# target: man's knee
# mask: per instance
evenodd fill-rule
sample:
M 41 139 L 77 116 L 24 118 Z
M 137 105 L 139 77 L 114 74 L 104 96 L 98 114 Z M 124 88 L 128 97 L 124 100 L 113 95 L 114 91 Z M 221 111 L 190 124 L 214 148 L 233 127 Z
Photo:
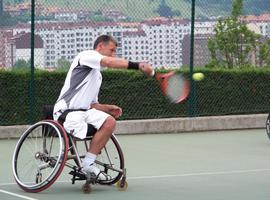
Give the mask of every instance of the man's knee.
M 110 116 L 109 116 L 105 121 L 103 125 L 103 127 L 107 129 L 114 130 L 116 126 L 116 121 L 114 117 Z

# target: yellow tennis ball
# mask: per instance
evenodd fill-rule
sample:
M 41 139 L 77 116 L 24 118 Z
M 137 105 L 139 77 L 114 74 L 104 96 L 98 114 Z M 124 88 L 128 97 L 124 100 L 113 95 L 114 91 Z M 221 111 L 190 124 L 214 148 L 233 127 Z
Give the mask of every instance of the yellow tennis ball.
M 192 76 L 193 80 L 198 81 L 200 81 L 204 79 L 204 74 L 202 73 L 194 73 Z

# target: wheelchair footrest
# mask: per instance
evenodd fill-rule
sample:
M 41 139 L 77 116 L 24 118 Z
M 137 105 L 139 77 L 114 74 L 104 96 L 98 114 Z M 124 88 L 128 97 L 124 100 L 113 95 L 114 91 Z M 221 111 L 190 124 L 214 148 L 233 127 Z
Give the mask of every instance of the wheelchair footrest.
M 75 182 L 75 181 L 80 180 L 86 180 L 86 178 L 85 174 L 82 173 L 76 170 L 72 170 L 74 171 L 70 171 L 69 174 L 73 176 L 72 179 L 72 184 L 76 183 Z

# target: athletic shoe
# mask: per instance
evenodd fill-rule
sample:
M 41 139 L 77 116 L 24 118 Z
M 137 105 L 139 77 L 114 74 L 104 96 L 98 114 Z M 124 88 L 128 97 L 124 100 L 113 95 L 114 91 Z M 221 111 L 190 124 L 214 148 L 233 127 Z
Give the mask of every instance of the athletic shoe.
M 112 179 L 110 175 L 106 174 L 105 172 L 101 172 L 101 170 L 93 164 L 92 164 L 88 166 L 83 166 L 82 168 L 82 172 L 84 172 L 86 174 L 87 178 L 92 178 L 93 176 L 96 180 L 101 181 L 108 181 Z

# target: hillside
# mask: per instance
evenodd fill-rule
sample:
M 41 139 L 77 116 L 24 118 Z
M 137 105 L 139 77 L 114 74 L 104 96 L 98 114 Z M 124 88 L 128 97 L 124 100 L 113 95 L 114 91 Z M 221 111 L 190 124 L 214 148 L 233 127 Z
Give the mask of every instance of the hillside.
M 173 13 L 177 13 L 176 16 L 181 16 L 186 18 L 190 18 L 190 14 L 191 0 L 90 0 L 75 0 L 71 1 L 63 0 L 39 0 L 36 2 L 41 2 L 43 6 L 48 7 L 58 7 L 65 8 L 69 10 L 77 9 L 94 11 L 96 12 L 100 10 L 109 9 L 119 10 L 129 17 L 133 20 L 140 20 L 151 17 L 158 16 L 157 10 L 162 1 L 166 3 L 171 9 Z M 232 0 L 196 0 L 196 16 L 199 17 L 220 16 L 229 15 L 231 10 Z M 251 14 L 256 15 L 267 12 L 270 12 L 270 5 L 269 0 L 244 0 L 244 14 Z M 5 5 L 7 3 L 12 4 L 15 2 L 30 2 L 30 0 L 3 0 Z
M 232 5 L 232 0 L 207 0 L 207 4 L 205 0 L 197 0 L 196 2 L 197 6 L 210 12 L 215 11 L 212 13 L 217 13 L 220 11 L 226 10 L 230 10 Z M 257 15 L 267 12 L 270 12 L 270 4 L 269 0 L 244 0 L 244 14 L 248 14 Z M 185 0 L 186 2 L 190 2 L 192 0 Z

